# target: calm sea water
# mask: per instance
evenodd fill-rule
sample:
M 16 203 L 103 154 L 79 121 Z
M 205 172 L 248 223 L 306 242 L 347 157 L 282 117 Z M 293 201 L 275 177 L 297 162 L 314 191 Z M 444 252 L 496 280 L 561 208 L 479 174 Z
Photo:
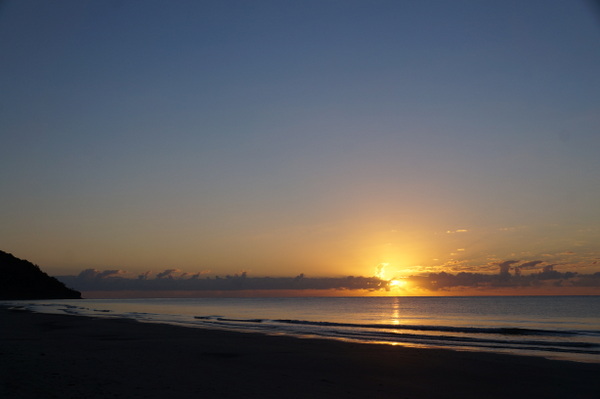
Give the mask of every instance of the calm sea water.
M 363 297 L 339 298 L 235 298 L 136 299 L 13 301 L 5 303 L 43 313 L 62 313 L 100 317 L 124 317 L 146 322 L 167 323 L 195 327 L 259 332 L 269 334 L 279 334 L 420 347 L 448 348 L 458 350 L 486 351 L 538 356 L 556 359 L 600 363 L 600 296 L 562 296 L 558 297 Z

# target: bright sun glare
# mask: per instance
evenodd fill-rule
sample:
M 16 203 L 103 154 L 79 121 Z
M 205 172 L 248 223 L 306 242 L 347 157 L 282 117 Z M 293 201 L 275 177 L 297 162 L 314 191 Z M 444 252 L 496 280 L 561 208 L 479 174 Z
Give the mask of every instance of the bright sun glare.
M 393 279 L 391 281 L 390 279 L 389 286 L 391 287 L 395 287 L 400 288 L 405 286 L 406 284 L 406 282 L 401 280 Z
M 407 286 L 407 282 L 405 280 L 397 278 L 392 278 L 388 280 L 385 275 L 386 273 L 386 267 L 389 266 L 389 263 L 379 263 L 376 268 L 375 277 L 385 281 L 387 280 L 387 286 L 388 290 L 391 289 L 403 289 Z

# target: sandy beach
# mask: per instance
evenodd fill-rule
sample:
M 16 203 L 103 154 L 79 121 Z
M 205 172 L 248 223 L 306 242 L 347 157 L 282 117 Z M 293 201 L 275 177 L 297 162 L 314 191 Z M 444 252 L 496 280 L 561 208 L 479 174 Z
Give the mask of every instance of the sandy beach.
M 538 358 L 368 344 L 358 344 L 323 340 L 208 330 L 144 323 L 120 319 L 104 319 L 62 315 L 37 314 L 0 308 L 0 397 L 17 399 L 28 398 L 309 398 L 600 398 L 600 365 L 548 360 Z

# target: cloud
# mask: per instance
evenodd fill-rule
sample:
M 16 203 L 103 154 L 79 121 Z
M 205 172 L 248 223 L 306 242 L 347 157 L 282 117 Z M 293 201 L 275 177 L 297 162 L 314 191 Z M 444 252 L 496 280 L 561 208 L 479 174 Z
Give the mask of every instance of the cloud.
M 535 260 L 537 261 L 531 261 L 523 263 L 520 265 L 514 267 L 515 273 L 516 276 L 520 276 L 522 272 L 522 270 L 528 270 L 535 269 L 538 264 L 543 263 L 543 261 L 539 260 Z
M 68 286 L 81 291 L 186 291 L 195 292 L 218 291 L 311 290 L 364 290 L 373 292 L 390 290 L 394 279 L 388 280 L 383 278 L 385 264 L 379 264 L 377 270 L 378 275 L 373 277 L 352 276 L 344 277 L 308 277 L 303 274 L 292 277 L 251 277 L 245 272 L 238 274 L 203 278 L 202 273 L 183 273 L 178 269 L 167 269 L 152 278 L 149 271 L 134 278 L 128 278 L 129 273 L 119 270 L 103 270 L 87 269 L 75 276 L 62 276 L 56 277 Z M 600 287 L 600 273 L 584 274 L 569 271 L 561 272 L 554 269 L 555 265 L 539 260 L 526 261 L 506 260 L 485 265 L 482 270 L 494 266 L 495 272 L 481 273 L 482 268 L 468 268 L 473 271 L 461 271 L 452 273 L 445 271 L 402 277 L 402 281 L 407 282 L 406 289 L 428 290 L 433 292 L 462 290 L 464 289 L 491 290 L 498 288 L 559 287 Z
M 469 231 L 466 229 L 459 229 L 455 230 L 447 230 L 446 232 L 447 234 L 464 233 Z
M 143 273 L 138 276 L 138 279 L 143 280 L 147 280 L 151 273 L 151 271 L 147 271 Z
M 588 274 L 579 274 L 575 272 L 561 272 L 554 270 L 555 264 L 541 265 L 545 262 L 538 260 L 525 262 L 520 264 L 518 260 L 509 260 L 496 263 L 498 270 L 497 274 L 489 274 L 462 272 L 455 274 L 445 272 L 433 273 L 423 276 L 412 276 L 406 279 L 413 287 L 434 291 L 450 290 L 471 288 L 482 289 L 491 289 L 503 287 L 523 288 L 530 287 L 600 287 L 600 273 Z M 522 275 L 521 270 L 541 270 L 527 275 Z M 514 269 L 514 275 L 510 272 Z
M 115 277 L 126 273 L 125 271 L 119 270 L 106 270 L 102 272 L 96 277 L 100 278 L 104 278 Z
M 510 270 L 511 265 L 512 265 L 519 262 L 518 260 L 510 260 L 499 263 L 498 265 L 500 269 L 500 270 L 499 274 L 502 276 L 508 275 Z
M 544 262 L 540 260 L 534 260 L 536 261 L 531 261 L 520 264 L 522 265 L 516 266 L 521 270 L 533 269 L 539 264 Z
M 94 269 L 88 269 L 81 271 L 77 277 L 77 279 L 82 280 L 86 280 L 96 278 L 100 273 L 98 270 Z
M 316 278 L 307 277 L 303 274 L 293 277 L 249 277 L 245 271 L 240 274 L 202 278 L 200 273 L 184 273 L 178 276 L 181 271 L 177 269 L 169 269 L 157 274 L 155 278 L 149 278 L 149 271 L 134 278 L 120 277 L 121 272 L 109 271 L 102 272 L 92 269 L 82 271 L 78 276 L 60 276 L 59 279 L 69 286 L 85 291 L 119 291 L 123 290 L 140 291 L 218 291 L 251 290 L 364 290 L 374 291 L 389 289 L 389 282 L 377 277 L 356 277 L 352 276 L 335 278 Z M 112 276 L 110 279 L 105 276 Z
M 121 270 L 116 269 L 110 270 L 99 271 L 95 269 L 86 269 L 81 272 L 78 276 L 79 279 L 87 280 L 92 279 L 102 279 L 122 276 L 128 272 Z
M 162 272 L 157 274 L 156 277 L 158 279 L 172 279 L 176 276 L 174 276 L 175 273 L 179 273 L 182 271 L 178 269 L 167 269 Z

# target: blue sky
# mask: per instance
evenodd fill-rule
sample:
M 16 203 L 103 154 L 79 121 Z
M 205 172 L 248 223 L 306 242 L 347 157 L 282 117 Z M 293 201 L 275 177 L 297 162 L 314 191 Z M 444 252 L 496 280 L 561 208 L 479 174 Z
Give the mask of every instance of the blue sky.
M 87 268 L 119 268 L 139 272 L 170 267 L 221 274 L 247 271 L 253 275 L 371 275 L 379 263 L 387 263 L 391 274 L 492 269 L 492 264 L 510 259 L 546 261 L 566 270 L 598 271 L 600 227 L 600 20 L 588 1 L 541 1 L 174 1 L 4 1 L 0 7 L 0 190 L 0 239 L 2 249 L 43 266 L 51 274 L 71 274 Z

